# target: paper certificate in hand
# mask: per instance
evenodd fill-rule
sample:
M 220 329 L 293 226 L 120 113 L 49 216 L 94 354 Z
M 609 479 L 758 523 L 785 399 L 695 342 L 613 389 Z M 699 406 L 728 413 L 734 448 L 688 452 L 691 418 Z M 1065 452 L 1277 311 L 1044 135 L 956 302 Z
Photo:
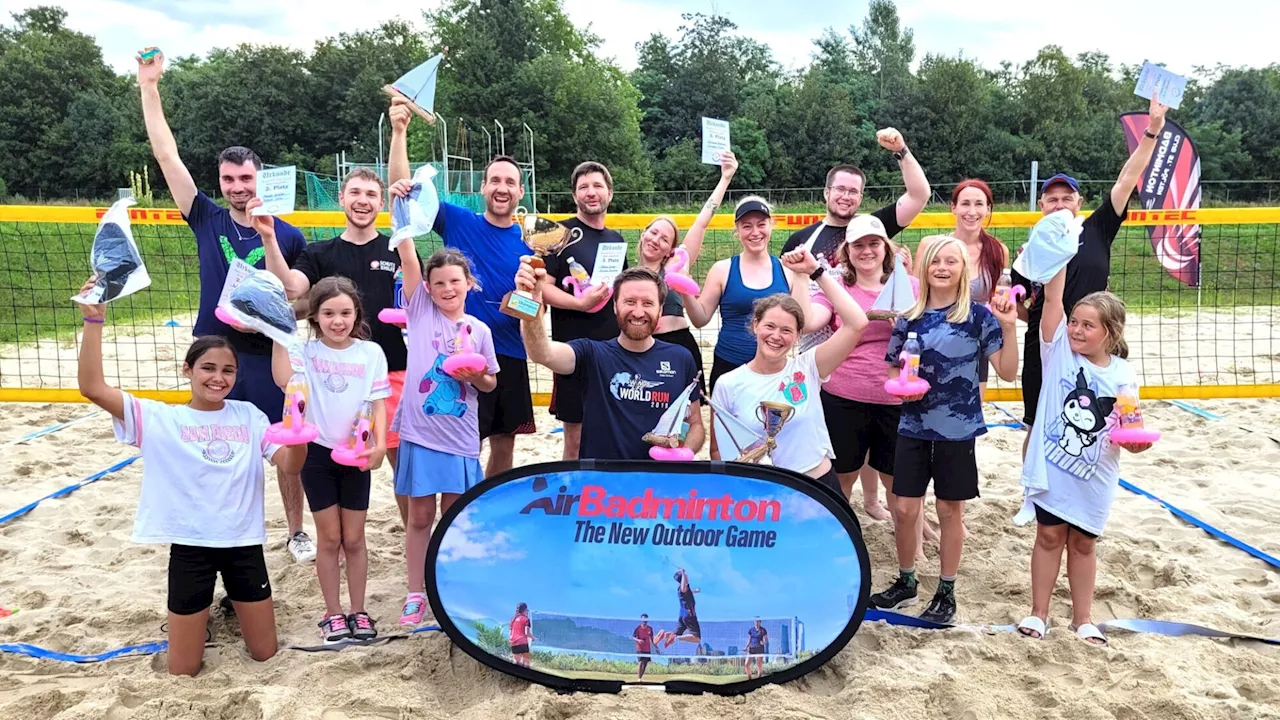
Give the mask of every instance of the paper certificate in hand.
M 728 121 L 704 117 L 702 117 L 702 164 L 720 165 L 722 153 L 730 149 L 730 125 Z
M 253 210 L 252 215 L 268 215 L 279 216 L 294 213 L 296 198 L 296 166 L 287 166 L 261 170 L 257 177 L 258 196 L 262 199 L 263 205 Z

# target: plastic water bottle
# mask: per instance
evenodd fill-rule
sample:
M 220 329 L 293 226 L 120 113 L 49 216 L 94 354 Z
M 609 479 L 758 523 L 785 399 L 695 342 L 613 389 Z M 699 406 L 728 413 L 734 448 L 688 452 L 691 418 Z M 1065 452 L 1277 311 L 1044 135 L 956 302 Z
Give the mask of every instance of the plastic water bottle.
M 394 277 L 394 303 L 396 309 L 403 309 L 405 305 L 403 290 L 403 269 L 398 269 Z
M 1002 272 L 1000 277 L 996 285 L 995 294 L 1007 296 L 1012 286 L 1011 270 L 1009 268 L 1005 268 Z
M 904 367 L 908 382 L 919 378 L 919 374 L 920 356 L 922 351 L 922 347 L 916 332 L 909 332 L 907 340 L 903 347 L 903 353 L 905 356 L 905 362 Z

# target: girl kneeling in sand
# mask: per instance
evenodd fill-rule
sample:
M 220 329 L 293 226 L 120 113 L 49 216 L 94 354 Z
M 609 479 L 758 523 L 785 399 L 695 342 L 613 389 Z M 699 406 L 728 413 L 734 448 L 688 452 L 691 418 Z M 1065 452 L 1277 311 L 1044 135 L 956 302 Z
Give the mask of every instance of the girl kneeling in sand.
M 301 481 L 317 532 L 316 570 L 326 611 L 318 624 L 322 640 L 327 644 L 351 640 L 370 640 L 377 637 L 376 624 L 365 608 L 368 562 L 365 529 L 371 489 L 371 471 L 381 466 L 386 453 L 387 425 L 385 399 L 391 396 L 387 361 L 381 346 L 368 340 L 369 331 L 357 287 L 346 277 L 327 277 L 314 284 L 307 297 L 308 321 L 313 335 L 292 360 L 301 363 L 311 394 L 306 418 L 319 428 L 319 436 L 308 445 Z M 339 463 L 332 458 L 332 450 L 348 446 L 353 423 L 367 404 L 372 413 L 372 444 L 361 453 L 367 462 L 364 469 Z M 295 373 L 288 350 L 276 342 L 273 351 L 273 379 L 283 389 Z M 344 557 L 351 613 L 343 612 L 339 555 Z
M 1103 531 L 1118 485 L 1119 447 L 1135 453 L 1150 449 L 1151 443 L 1118 444 L 1109 437 L 1119 422 L 1113 415 L 1120 397 L 1136 402 L 1138 390 L 1137 376 L 1127 361 L 1128 349 L 1123 337 L 1126 310 L 1121 300 L 1109 292 L 1095 292 L 1080 299 L 1065 322 L 1063 297 L 1066 273 L 1065 267 L 1044 288 L 1044 308 L 1040 326 L 1041 357 L 1044 381 L 1039 397 L 1041 412 L 1031 430 L 1022 478 L 1027 501 L 1015 522 L 1022 524 L 1037 519 L 1037 532 L 1031 561 L 1032 611 L 1017 627 L 1024 635 L 1041 639 L 1046 633 L 1050 598 L 1056 583 L 1064 547 L 1067 552 L 1067 571 L 1073 606 L 1072 630 L 1082 639 L 1099 646 L 1107 641 L 1090 617 L 1096 576 L 1095 540 Z
M 261 662 L 273 657 L 278 648 L 271 589 L 262 547 L 265 542 L 263 457 L 290 475 L 300 471 L 306 448 L 284 448 L 264 441 L 269 422 L 266 415 L 249 403 L 225 399 L 235 384 L 238 362 L 234 349 L 222 336 L 202 336 L 189 347 L 181 369 L 191 384 L 191 400 L 187 405 L 175 406 L 135 397 L 104 382 L 102 344 L 105 310 L 104 305 L 81 305 L 85 324 L 78 364 L 79 392 L 112 416 L 117 440 L 140 449 L 143 460 L 142 488 L 132 541 L 170 545 L 168 568 L 168 671 L 175 675 L 195 675 L 201 669 L 209 613 L 218 574 L 234 607 L 250 657 Z M 94 286 L 92 277 L 81 293 Z
M 408 592 L 399 621 L 401 625 L 418 625 L 426 612 L 425 561 L 439 496 L 442 515 L 461 494 L 484 479 L 479 460 L 478 392 L 492 392 L 496 387 L 499 368 L 489 327 L 464 311 L 467 293 L 477 285 L 466 256 L 454 249 L 443 249 L 430 256 L 424 270 L 411 239 L 398 246 L 403 272 L 403 291 L 406 305 L 408 340 L 408 360 L 404 392 L 392 429 L 400 434 L 401 446 L 395 474 L 395 493 L 409 497 L 405 555 L 407 564 Z M 448 373 L 443 369 L 444 361 L 465 348 L 469 340 L 471 352 L 483 357 L 483 366 L 459 367 Z M 392 188 L 393 195 L 405 192 L 409 183 L 403 181 Z

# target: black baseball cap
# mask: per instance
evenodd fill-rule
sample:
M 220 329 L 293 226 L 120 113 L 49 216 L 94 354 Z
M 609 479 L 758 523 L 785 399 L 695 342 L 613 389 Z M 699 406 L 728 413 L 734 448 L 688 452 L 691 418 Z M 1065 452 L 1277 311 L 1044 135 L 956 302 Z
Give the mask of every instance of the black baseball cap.
M 1065 184 L 1071 188 L 1074 192 L 1079 192 L 1079 184 L 1076 179 L 1064 173 L 1058 173 L 1043 181 L 1041 191 L 1042 195 L 1051 186 L 1055 184 Z
M 752 199 L 742 203 L 735 209 L 734 220 L 736 222 L 740 220 L 747 214 L 753 212 L 759 212 L 771 218 L 771 211 L 768 205 L 760 200 Z

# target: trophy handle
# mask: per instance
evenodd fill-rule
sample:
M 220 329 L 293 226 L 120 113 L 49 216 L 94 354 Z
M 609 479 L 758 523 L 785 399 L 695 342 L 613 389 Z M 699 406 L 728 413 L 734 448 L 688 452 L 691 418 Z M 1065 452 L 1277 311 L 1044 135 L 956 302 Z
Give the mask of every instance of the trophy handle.
M 561 255 L 566 249 L 580 241 L 583 237 L 583 231 L 577 227 L 569 229 L 568 237 L 570 238 L 568 242 L 563 245 L 557 252 L 557 256 Z

